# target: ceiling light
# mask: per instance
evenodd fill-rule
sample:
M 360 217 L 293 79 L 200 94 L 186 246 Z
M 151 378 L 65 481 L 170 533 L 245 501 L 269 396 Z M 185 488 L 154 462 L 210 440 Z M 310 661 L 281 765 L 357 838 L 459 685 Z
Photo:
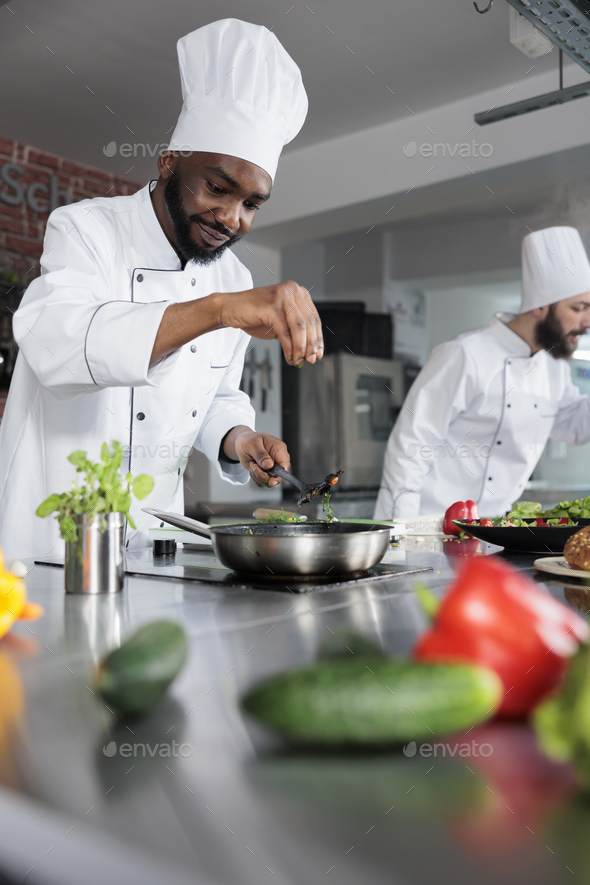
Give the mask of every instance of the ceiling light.
M 567 55 L 586 71 L 590 71 L 590 0 L 506 0 L 520 15 L 511 20 L 511 41 L 527 54 L 526 44 L 533 52 L 540 37 L 546 38 L 559 49 L 559 90 L 475 114 L 474 121 L 479 125 L 484 125 L 564 103 L 590 95 L 590 81 L 563 88 L 563 53 Z M 523 16 L 532 27 L 532 31 L 520 33 L 520 44 L 516 28 L 522 26 L 520 20 Z
M 548 39 L 585 70 L 590 73 L 590 6 L 587 0 L 506 0 L 513 7 Z
M 546 54 L 552 50 L 552 43 L 547 36 L 542 33 L 535 25 L 514 8 L 510 7 L 509 11 L 510 15 L 510 42 L 529 58 L 536 58 Z

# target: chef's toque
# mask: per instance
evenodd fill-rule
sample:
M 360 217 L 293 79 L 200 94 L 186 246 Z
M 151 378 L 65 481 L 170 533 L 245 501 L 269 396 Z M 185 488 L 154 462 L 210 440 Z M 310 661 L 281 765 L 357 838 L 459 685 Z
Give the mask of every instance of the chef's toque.
M 299 69 L 278 40 L 267 28 L 235 19 L 224 19 L 205 26 L 181 38 L 177 44 L 183 99 L 183 106 L 169 146 L 169 150 L 210 152 L 238 157 L 262 168 L 274 179 L 281 149 L 299 133 L 307 114 L 308 102 Z
M 524 237 L 522 245 L 522 298 L 519 314 L 590 291 L 590 263 L 579 233 L 575 228 L 563 226 L 548 228 L 533 232 Z

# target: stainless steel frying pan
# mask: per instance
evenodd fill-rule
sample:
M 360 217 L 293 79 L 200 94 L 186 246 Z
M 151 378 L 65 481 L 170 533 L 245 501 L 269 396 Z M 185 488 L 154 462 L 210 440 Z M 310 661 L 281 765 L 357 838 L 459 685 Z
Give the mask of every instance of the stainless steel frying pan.
M 268 576 L 296 575 L 331 576 L 367 571 L 381 561 L 389 545 L 390 528 L 380 526 L 372 527 L 342 523 L 272 524 L 242 524 L 212 527 L 183 515 L 143 508 L 146 513 L 174 526 L 210 539 L 215 553 L 223 565 L 237 572 Z

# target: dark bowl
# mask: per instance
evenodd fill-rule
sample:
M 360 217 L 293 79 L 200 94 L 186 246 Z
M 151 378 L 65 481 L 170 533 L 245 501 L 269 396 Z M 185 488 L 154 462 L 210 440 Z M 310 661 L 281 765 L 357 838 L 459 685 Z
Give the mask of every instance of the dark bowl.
M 564 547 L 568 539 L 586 525 L 590 525 L 590 519 L 578 519 L 576 526 L 550 526 L 546 527 L 531 525 L 515 527 L 486 526 L 472 525 L 462 520 L 453 520 L 454 524 L 469 535 L 483 541 L 500 546 L 508 550 L 523 552 L 542 553 L 549 555 L 555 555 L 563 553 Z

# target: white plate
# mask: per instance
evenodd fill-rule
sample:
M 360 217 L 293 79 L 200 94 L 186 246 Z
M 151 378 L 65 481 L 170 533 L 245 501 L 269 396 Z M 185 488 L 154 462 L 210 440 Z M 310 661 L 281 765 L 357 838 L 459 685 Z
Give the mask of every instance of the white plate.
M 406 527 L 406 533 L 414 535 L 419 534 L 430 536 L 434 534 L 442 533 L 442 527 L 444 514 L 438 515 L 426 515 L 410 517 L 401 517 L 399 521 L 405 523 Z
M 583 578 L 590 581 L 590 571 L 575 569 L 568 565 L 567 562 L 563 556 L 554 556 L 535 560 L 534 564 L 535 568 L 545 572 L 562 576 L 569 577 Z
M 180 529 L 169 526 L 166 528 L 149 528 L 148 533 L 150 543 L 155 540 L 175 540 L 179 543 L 188 544 L 192 545 L 196 544 L 212 547 L 212 543 L 210 539 L 197 536 L 193 533 Z
M 406 531 L 404 534 L 408 537 L 422 537 L 445 538 L 450 538 L 454 536 L 447 535 L 441 531 L 440 532 L 436 531 Z

